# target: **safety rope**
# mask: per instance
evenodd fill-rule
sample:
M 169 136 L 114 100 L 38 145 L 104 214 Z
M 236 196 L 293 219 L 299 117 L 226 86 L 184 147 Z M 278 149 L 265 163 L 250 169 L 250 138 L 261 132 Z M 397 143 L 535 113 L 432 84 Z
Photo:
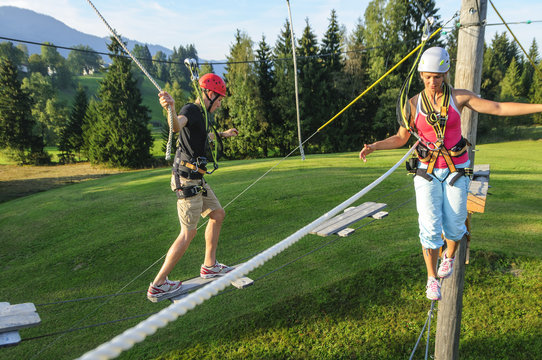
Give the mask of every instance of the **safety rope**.
M 491 0 L 489 1 L 495 11 L 510 33 L 513 37 L 516 42 L 520 47 L 525 55 L 528 59 L 533 67 L 540 77 L 541 79 L 542 77 L 542 73 L 539 69 L 535 64 L 531 57 L 528 54 L 508 25 L 499 12 Z
M 431 303 L 430 309 L 424 325 L 409 358 L 409 360 L 412 360 L 415 352 L 418 346 L 427 326 L 428 326 L 427 332 L 427 336 L 425 354 L 425 358 L 423 359 L 427 360 L 428 358 L 429 344 L 430 336 L 431 320 L 433 316 L 434 306 L 436 301 L 434 299 Z
M 162 92 L 162 89 L 143 66 L 137 59 L 128 49 L 114 30 L 105 19 L 94 5 L 91 0 L 86 0 L 89 4 L 94 10 L 98 16 L 102 21 L 119 44 L 129 56 L 156 88 L 160 92 Z M 168 105 L 168 114 L 169 132 L 165 158 L 167 160 L 171 160 L 171 149 L 173 134 L 173 121 L 176 115 L 174 113 L 172 108 Z
M 401 159 L 384 174 L 360 191 L 330 211 L 296 232 L 225 275 L 159 312 L 106 343 L 83 355 L 80 359 L 108 359 L 116 357 L 126 350 L 130 349 L 134 344 L 142 341 L 149 335 L 155 333 L 158 329 L 163 327 L 210 298 L 228 286 L 234 281 L 242 277 L 254 269 L 260 266 L 298 241 L 312 230 L 337 214 L 356 201 L 379 184 L 399 167 L 410 155 L 415 148 L 411 147 Z

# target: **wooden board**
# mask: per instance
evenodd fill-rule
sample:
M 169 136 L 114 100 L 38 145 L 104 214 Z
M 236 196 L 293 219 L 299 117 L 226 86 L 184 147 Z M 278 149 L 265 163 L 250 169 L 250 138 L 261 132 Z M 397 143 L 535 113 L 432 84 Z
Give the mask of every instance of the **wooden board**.
M 489 187 L 488 182 L 484 181 L 483 182 L 479 181 L 471 181 L 469 188 L 469 191 L 467 201 L 467 211 L 472 212 L 482 213 L 485 211 L 485 207 L 488 189 Z
M 316 234 L 322 236 L 327 236 L 338 232 L 346 228 L 351 224 L 356 222 L 364 218 L 377 213 L 388 205 L 382 203 L 366 202 L 356 207 L 347 209 L 343 214 L 335 216 L 311 231 L 311 234 Z
M 488 164 L 481 164 L 479 165 L 474 165 L 473 170 L 473 180 L 481 180 L 478 178 L 487 178 L 486 182 L 487 181 L 489 181 L 490 171 L 490 165 Z
M 185 297 L 190 293 L 194 291 L 203 287 L 209 283 L 220 278 L 220 277 L 209 278 L 205 279 L 199 276 L 197 277 L 183 281 L 181 289 L 177 293 L 172 296 L 168 298 L 163 298 L 157 299 L 156 303 L 157 302 L 167 299 L 171 300 L 172 302 L 176 302 Z M 253 280 L 247 277 L 242 277 L 231 283 L 234 286 L 239 289 L 242 289 L 249 286 L 253 284 Z M 234 266 L 235 269 L 243 264 L 239 264 Z
M 14 346 L 20 343 L 21 339 L 20 335 L 18 331 L 13 331 L 9 332 L 6 332 L 0 333 L 0 347 L 3 347 Z
M 34 304 L 30 303 L 12 305 L 4 302 L 0 304 L 0 333 L 10 332 L 24 328 L 35 326 L 40 324 L 41 320 L 36 311 Z

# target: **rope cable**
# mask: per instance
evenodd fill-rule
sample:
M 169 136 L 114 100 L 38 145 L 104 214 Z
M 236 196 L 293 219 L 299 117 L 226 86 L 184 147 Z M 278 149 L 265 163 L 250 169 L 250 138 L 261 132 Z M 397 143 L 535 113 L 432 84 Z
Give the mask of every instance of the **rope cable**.
M 151 82 L 156 88 L 160 92 L 162 92 L 162 89 L 143 66 L 137 59 L 128 49 L 114 30 L 105 19 L 94 5 L 91 0 L 86 0 L 111 33 L 118 43 L 131 58 L 134 62 Z M 171 147 L 173 135 L 173 121 L 176 115 L 173 113 L 173 109 L 168 105 L 168 114 L 169 132 L 165 158 L 167 160 L 171 160 Z

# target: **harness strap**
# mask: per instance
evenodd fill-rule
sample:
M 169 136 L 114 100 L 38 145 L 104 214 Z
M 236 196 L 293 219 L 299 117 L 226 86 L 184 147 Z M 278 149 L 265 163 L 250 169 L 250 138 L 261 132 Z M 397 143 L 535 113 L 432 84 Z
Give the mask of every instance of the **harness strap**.
M 180 166 L 183 166 L 188 168 L 192 170 L 193 171 L 197 172 L 202 175 L 204 175 L 206 174 L 206 170 L 200 168 L 193 164 L 192 163 L 181 160 L 179 163 Z

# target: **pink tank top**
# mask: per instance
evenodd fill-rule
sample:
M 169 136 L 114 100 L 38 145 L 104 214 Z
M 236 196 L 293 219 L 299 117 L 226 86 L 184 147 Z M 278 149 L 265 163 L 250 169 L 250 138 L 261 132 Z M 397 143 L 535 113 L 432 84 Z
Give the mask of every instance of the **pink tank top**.
M 444 145 L 446 149 L 450 149 L 456 145 L 461 139 L 461 121 L 460 114 L 453 100 L 453 96 L 450 96 L 450 102 L 448 110 L 448 118 L 444 135 Z M 422 102 L 419 96 L 416 109 L 415 124 L 416 128 L 421 139 L 427 142 L 435 142 L 437 138 L 436 134 L 433 128 L 426 120 L 427 114 L 424 113 L 421 104 Z M 452 157 L 454 164 L 460 164 L 465 163 L 468 159 L 468 152 L 465 152 L 464 154 L 458 157 Z M 436 159 L 435 168 L 447 168 L 447 165 L 443 156 L 441 155 Z

